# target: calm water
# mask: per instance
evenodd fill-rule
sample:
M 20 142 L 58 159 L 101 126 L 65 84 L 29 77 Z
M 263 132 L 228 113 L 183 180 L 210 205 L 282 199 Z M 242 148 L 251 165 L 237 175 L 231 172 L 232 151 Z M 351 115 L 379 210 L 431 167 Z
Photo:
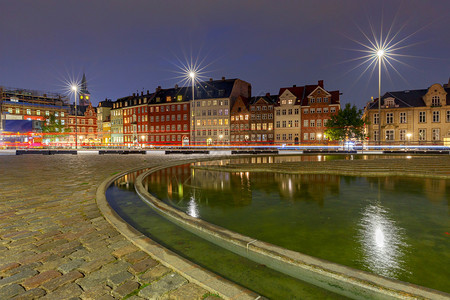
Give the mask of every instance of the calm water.
M 116 181 L 107 191 L 106 196 L 109 203 L 118 213 L 124 219 L 130 224 L 141 232 L 172 251 L 230 280 L 272 299 L 344 299 L 344 297 L 319 288 L 315 286 L 298 280 L 251 261 L 206 241 L 177 226 L 158 215 L 138 197 L 134 190 L 134 180 L 140 172 L 124 176 Z
M 449 220 L 450 180 L 402 178 L 398 177 L 374 178 L 322 175 L 296 175 L 242 172 L 234 173 L 191 169 L 190 164 L 162 170 L 149 176 L 147 180 L 149 191 L 157 197 L 193 216 L 254 238 L 307 254 L 388 277 L 450 292 L 450 267 L 450 224 Z M 254 163 L 277 161 L 281 159 L 329 160 L 335 157 L 311 157 L 301 158 L 252 158 Z M 130 215 L 135 220 L 144 213 L 136 209 Z M 225 164 L 229 161 L 206 163 L 209 164 Z M 361 157 L 338 157 L 349 159 L 365 158 Z M 278 297 L 265 293 L 270 297 Z

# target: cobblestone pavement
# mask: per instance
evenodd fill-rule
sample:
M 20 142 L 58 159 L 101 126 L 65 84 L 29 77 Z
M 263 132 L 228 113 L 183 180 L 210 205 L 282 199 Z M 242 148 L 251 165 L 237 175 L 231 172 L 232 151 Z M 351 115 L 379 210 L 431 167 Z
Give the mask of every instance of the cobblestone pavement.
M 200 299 L 208 295 L 207 291 L 154 260 L 122 236 L 104 219 L 96 205 L 95 198 L 96 189 L 101 182 L 113 174 L 133 168 L 153 166 L 164 160 L 180 159 L 182 156 L 146 155 L 25 155 L 21 156 L 0 156 L 0 299 L 120 299 L 128 296 L 131 299 Z

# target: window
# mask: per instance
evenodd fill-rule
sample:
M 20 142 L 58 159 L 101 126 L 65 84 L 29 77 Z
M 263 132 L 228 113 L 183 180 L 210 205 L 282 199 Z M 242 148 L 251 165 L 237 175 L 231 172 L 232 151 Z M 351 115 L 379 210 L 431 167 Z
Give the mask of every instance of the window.
M 439 141 L 440 139 L 440 130 L 439 128 L 436 128 L 432 129 L 432 140 L 435 141 Z
M 299 127 L 299 120 L 295 120 L 294 125 L 294 127 Z
M 315 127 L 315 120 L 310 120 L 310 127 Z
M 321 103 L 322 102 L 322 98 L 320 97 L 318 98 L 317 99 L 317 103 Z
M 440 122 L 440 111 L 433 111 L 433 122 Z
M 323 108 L 323 113 L 328 113 L 329 111 L 330 110 L 326 107 L 327 108 Z
M 292 109 L 288 109 L 288 115 L 292 115 L 293 110 Z
M 315 140 L 315 133 L 310 133 L 310 140 Z
M 385 134 L 385 140 L 388 141 L 393 141 L 394 139 L 394 130 L 386 130 L 385 132 L 386 136 Z
M 322 108 L 317 108 L 317 113 L 322 113 Z
M 308 133 L 304 133 L 303 139 L 306 140 L 308 140 Z
M 288 123 L 288 127 L 291 128 L 293 124 L 292 120 L 289 120 Z
M 419 129 L 419 141 L 425 141 L 426 139 L 426 129 Z
M 335 107 L 331 107 L 330 111 L 332 112 L 330 113 L 335 113 L 336 112 L 336 108 Z
M 446 122 L 450 122 L 450 111 L 449 109 L 446 113 Z
M 406 114 L 406 112 L 400 112 L 400 123 L 407 123 Z
M 379 115 L 380 114 L 376 113 L 372 116 L 374 117 L 373 122 L 373 124 L 379 124 Z
M 288 99 L 288 104 L 293 104 L 293 100 L 291 98 L 289 101 Z
M 316 121 L 316 126 L 318 127 L 322 127 L 322 121 L 323 120 L 319 119 L 317 120 Z
M 304 120 L 304 124 L 303 125 L 304 127 L 308 127 L 309 125 L 309 121 L 308 120 Z
M 288 140 L 291 141 L 292 139 L 292 134 L 288 134 Z
M 309 110 L 308 109 L 304 109 L 303 112 L 304 114 L 308 114 L 309 112 Z
M 324 103 L 327 103 L 328 101 L 328 97 L 324 97 L 323 100 Z
M 299 113 L 299 109 L 297 108 L 295 108 L 294 112 L 297 116 Z
M 419 123 L 426 123 L 426 112 L 424 111 L 420 111 L 419 114 Z
M 282 134 L 282 140 L 285 141 L 287 137 L 287 135 L 286 134 Z
M 386 113 L 386 123 L 388 124 L 392 124 L 393 122 L 393 114 L 392 112 L 390 113 Z
M 281 138 L 280 134 L 276 134 L 276 140 L 280 140 L 280 136 Z
M 282 127 L 285 128 L 286 128 L 286 121 L 282 121 Z
M 311 98 L 310 101 L 310 103 L 315 103 L 315 98 Z
M 279 116 L 280 116 L 280 109 L 277 109 L 276 111 L 276 115 Z
M 379 134 L 378 130 L 374 130 L 373 133 L 373 140 L 375 141 L 379 141 Z
M 406 130 L 402 129 L 403 130 L 399 130 L 399 140 L 401 141 L 405 141 L 406 139 Z
M 286 109 L 283 109 L 282 111 L 282 115 L 286 115 Z
M 439 106 L 440 104 L 440 100 L 439 96 L 433 96 L 432 99 L 432 106 Z
M 281 121 L 280 123 L 280 121 L 276 121 L 276 128 L 280 128 Z M 253 125 L 253 124 L 252 123 L 252 125 Z
M 315 109 L 313 108 L 311 108 L 310 111 L 311 114 L 314 114 L 315 113 Z

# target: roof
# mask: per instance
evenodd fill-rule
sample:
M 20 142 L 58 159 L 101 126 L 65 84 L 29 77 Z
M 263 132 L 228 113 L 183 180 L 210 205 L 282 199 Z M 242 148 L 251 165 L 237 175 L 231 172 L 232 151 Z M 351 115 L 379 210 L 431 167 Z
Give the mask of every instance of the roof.
M 318 84 L 301 86 L 298 87 L 294 85 L 293 87 L 281 88 L 278 95 L 282 95 L 286 90 L 289 90 L 295 97 L 296 95 L 297 100 L 296 104 L 298 104 L 302 106 L 307 106 L 308 104 L 308 100 L 307 96 L 311 94 L 317 87 L 320 87 L 325 90 L 323 86 L 323 81 L 319 81 Z M 327 92 L 331 94 L 331 99 L 330 104 L 339 104 L 340 102 L 340 92 L 338 91 L 330 91 L 332 92 L 327 91 Z
M 383 102 L 387 98 L 391 97 L 395 99 L 395 103 L 397 108 L 418 107 L 425 107 L 426 105 L 422 97 L 428 92 L 429 88 L 428 89 L 410 90 L 404 91 L 386 92 L 381 98 Z M 378 109 L 378 99 L 376 99 L 372 102 L 368 102 L 367 109 Z M 450 105 L 450 87 L 443 89 L 447 92 L 446 101 L 446 105 Z
M 261 99 L 262 99 L 268 103 L 270 105 L 274 105 L 276 104 L 278 99 L 278 95 L 273 95 L 267 94 L 263 96 L 259 96 L 251 97 L 250 100 L 250 105 L 254 105 L 258 101 Z

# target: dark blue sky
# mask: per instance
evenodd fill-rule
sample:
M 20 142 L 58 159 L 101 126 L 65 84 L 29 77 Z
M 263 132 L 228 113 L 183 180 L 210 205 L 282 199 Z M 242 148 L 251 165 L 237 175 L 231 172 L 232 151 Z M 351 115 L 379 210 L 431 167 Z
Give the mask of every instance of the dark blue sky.
M 343 94 L 342 103 L 352 102 L 362 108 L 370 98 L 378 95 L 378 79 L 376 71 L 371 78 L 369 71 L 360 77 L 367 65 L 358 67 L 358 61 L 347 61 L 365 55 L 355 50 L 365 49 L 357 41 L 368 44 L 362 32 L 371 36 L 371 23 L 378 37 L 383 22 L 385 35 L 391 25 L 398 41 L 412 35 L 398 46 L 409 46 L 394 52 L 405 56 L 396 58 L 402 62 L 391 61 L 399 75 L 390 67 L 382 75 L 382 92 L 425 88 L 436 82 L 443 83 L 448 81 L 450 74 L 450 0 L 382 1 L 342 0 L 330 1 L 194 1 L 100 0 L 28 0 L 0 0 L 0 85 L 60 92 L 64 92 L 64 81 L 74 76 L 81 80 L 82 72 L 86 72 L 89 89 L 96 104 L 105 98 L 116 99 L 144 89 L 152 91 L 159 85 L 168 88 L 180 82 L 177 74 L 179 62 L 192 55 L 203 61 L 207 78 L 240 78 L 253 84 L 253 94 L 278 93 L 279 88 L 294 85 L 314 84 L 323 78 L 327 90 L 340 90 Z

